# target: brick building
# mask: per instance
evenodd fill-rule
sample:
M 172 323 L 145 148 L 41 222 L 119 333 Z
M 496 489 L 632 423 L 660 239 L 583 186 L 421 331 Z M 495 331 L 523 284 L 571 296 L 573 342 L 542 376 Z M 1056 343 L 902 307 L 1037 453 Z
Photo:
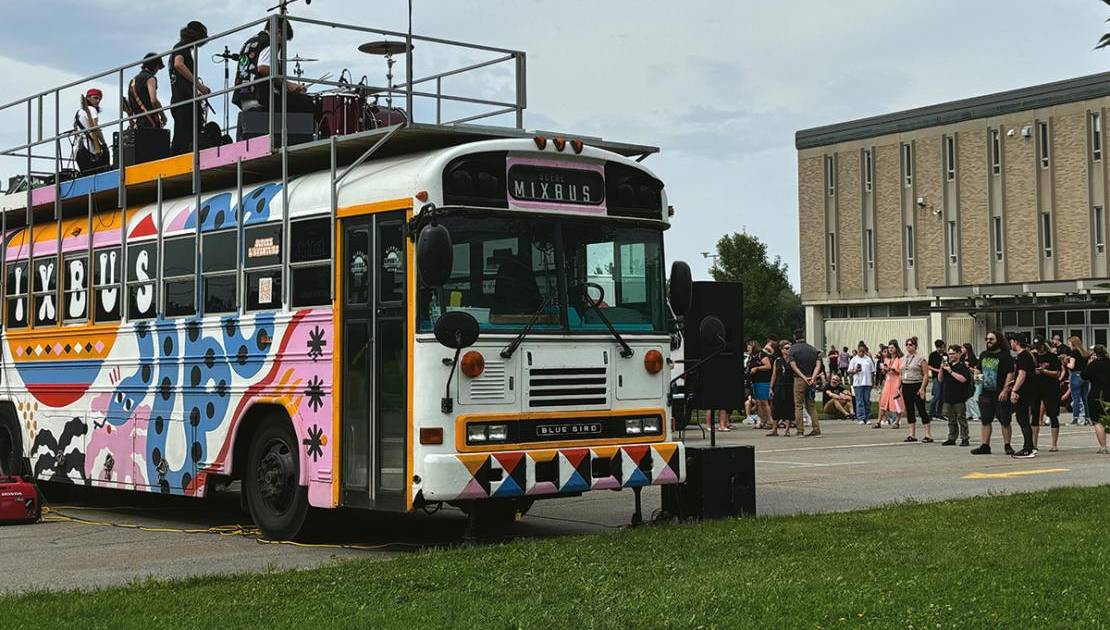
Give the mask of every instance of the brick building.
M 1110 72 L 801 131 L 797 132 L 802 300 L 806 310 L 807 333 L 815 345 L 854 346 L 861 339 L 871 343 L 909 336 L 973 344 L 979 349 L 988 326 L 1034 334 L 1078 334 L 1088 343 L 1106 343 L 1110 334 L 1110 282 L 1107 278 L 1107 191 L 1110 186 L 1102 136 L 1104 117 L 1110 109 Z

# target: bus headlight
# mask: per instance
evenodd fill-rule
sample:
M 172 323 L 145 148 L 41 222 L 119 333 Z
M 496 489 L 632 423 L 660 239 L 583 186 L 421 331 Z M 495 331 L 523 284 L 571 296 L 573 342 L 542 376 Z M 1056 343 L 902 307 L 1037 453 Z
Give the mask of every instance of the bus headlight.
M 487 441 L 486 426 L 484 425 L 470 425 L 467 430 L 467 439 L 468 443 L 483 442 Z
M 508 437 L 507 425 L 503 424 L 499 424 L 495 425 L 487 425 L 487 434 L 489 441 L 506 441 Z
M 637 435 L 643 433 L 644 428 L 642 419 L 636 418 L 632 419 L 627 419 L 625 423 L 626 429 L 626 434 L 631 435 Z
M 494 442 L 506 442 L 508 439 L 508 424 L 476 424 L 467 426 L 467 442 L 471 444 L 477 443 Z
M 654 416 L 652 417 L 645 417 L 642 422 L 643 433 L 659 433 L 661 430 L 661 422 L 659 416 Z

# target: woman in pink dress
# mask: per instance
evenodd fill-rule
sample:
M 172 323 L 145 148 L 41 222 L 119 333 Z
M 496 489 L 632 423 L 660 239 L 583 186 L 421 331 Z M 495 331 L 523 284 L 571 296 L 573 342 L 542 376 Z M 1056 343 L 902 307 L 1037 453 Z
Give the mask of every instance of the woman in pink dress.
M 873 428 L 881 428 L 883 422 L 889 414 L 893 415 L 893 420 L 889 423 L 892 429 L 900 426 L 900 416 L 905 410 L 901 392 L 901 371 L 903 354 L 896 340 L 892 340 L 885 350 L 886 358 L 882 365 L 886 373 L 879 403 L 879 418 Z

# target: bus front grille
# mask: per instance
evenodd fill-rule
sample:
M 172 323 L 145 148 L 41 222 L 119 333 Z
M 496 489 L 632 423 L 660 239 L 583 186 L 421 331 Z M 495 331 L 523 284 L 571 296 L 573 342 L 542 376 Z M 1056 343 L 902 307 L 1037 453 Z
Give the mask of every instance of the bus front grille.
M 528 385 L 528 404 L 530 408 L 541 408 L 579 406 L 603 406 L 608 404 L 608 370 L 604 367 L 584 368 L 536 368 L 530 370 Z

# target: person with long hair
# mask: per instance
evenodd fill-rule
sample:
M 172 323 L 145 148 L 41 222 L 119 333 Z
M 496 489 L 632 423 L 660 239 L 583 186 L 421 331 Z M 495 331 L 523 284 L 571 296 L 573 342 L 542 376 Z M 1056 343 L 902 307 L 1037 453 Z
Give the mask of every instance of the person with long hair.
M 1036 451 L 1043 417 L 1047 417 L 1051 431 L 1051 446 L 1048 452 L 1057 452 L 1060 427 L 1059 423 L 1060 391 L 1059 381 L 1062 368 L 1060 359 L 1043 339 L 1034 340 L 1033 347 L 1036 364 L 1034 373 L 1032 394 L 1035 398 L 1031 402 L 1033 447 Z
M 903 354 L 896 340 L 892 339 L 885 347 L 886 357 L 882 364 L 882 369 L 885 373 L 881 393 L 879 407 L 879 421 L 872 428 L 881 428 L 881 422 L 888 419 L 888 414 L 894 417 L 887 422 L 892 429 L 900 426 L 900 416 L 905 410 L 904 400 L 901 389 L 901 375 L 903 359 Z
M 923 443 L 932 443 L 931 417 L 926 406 L 925 400 L 929 375 L 926 360 L 918 352 L 918 338 L 914 336 L 905 340 L 906 353 L 901 362 L 901 390 L 909 427 L 905 442 L 916 442 L 916 417 L 920 416 L 924 432 Z
M 970 452 L 974 455 L 991 455 L 990 445 L 994 420 L 998 421 L 1001 427 L 1004 450 L 1007 455 L 1013 455 L 1014 451 L 1011 445 L 1012 432 L 1011 419 L 1013 414 L 1010 399 L 1015 376 L 1015 365 L 1002 332 L 997 330 L 988 331 L 985 338 L 986 348 L 979 357 L 980 381 L 981 392 L 978 401 L 981 417 L 981 444 Z
M 1082 372 L 1091 356 L 1091 352 L 1082 342 L 1079 336 L 1073 336 L 1068 339 L 1066 350 L 1062 349 L 1061 356 L 1067 368 L 1072 372 L 1069 380 L 1073 417 L 1072 424 L 1090 424 L 1097 415 L 1086 405 L 1091 383 L 1082 378 Z
M 771 393 L 771 431 L 766 435 L 771 436 L 777 436 L 780 423 L 783 428 L 783 436 L 790 437 L 791 426 L 799 427 L 795 414 L 793 387 L 795 375 L 788 363 L 787 356 L 792 344 L 788 341 L 782 341 L 778 347 L 777 355 L 774 360 L 770 387 Z M 799 435 L 803 432 L 803 428 L 798 428 Z
M 1088 360 L 1081 372 L 1081 377 L 1090 385 L 1086 405 L 1092 419 L 1096 437 L 1099 446 L 1098 453 L 1107 454 L 1106 428 L 1110 423 L 1110 412 L 1108 408 L 1110 404 L 1110 359 L 1104 346 L 1096 345 L 1091 348 Z
M 754 357 L 750 357 L 748 363 L 748 376 L 752 385 L 753 397 L 755 401 L 758 418 L 758 425 L 753 428 L 766 429 L 771 428 L 770 387 L 772 376 L 772 353 L 777 352 L 777 344 L 770 340 L 761 348 L 755 347 Z

